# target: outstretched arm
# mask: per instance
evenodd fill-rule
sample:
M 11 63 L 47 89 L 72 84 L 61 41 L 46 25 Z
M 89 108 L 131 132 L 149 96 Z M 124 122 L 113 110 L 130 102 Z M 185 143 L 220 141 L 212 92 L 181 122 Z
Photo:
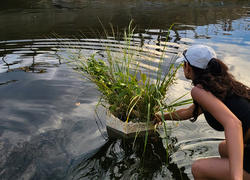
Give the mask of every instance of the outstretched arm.
M 193 113 L 195 106 L 193 103 L 192 105 L 186 108 L 183 108 L 170 113 L 165 113 L 164 115 L 164 119 L 167 120 L 172 120 L 176 121 L 185 120 L 189 119 L 193 117 Z M 161 121 L 161 115 L 160 113 L 155 116 L 159 120 L 155 120 L 159 122 Z M 198 114 L 200 115 L 202 113 L 201 109 L 199 109 Z
M 203 109 L 207 111 L 219 122 L 223 125 L 225 133 L 225 137 L 226 139 L 229 158 L 229 162 L 231 177 L 236 180 L 242 179 L 243 173 L 243 144 L 242 127 L 241 122 L 227 107 L 224 103 L 217 98 L 211 93 L 203 89 L 198 87 L 194 87 L 191 92 L 191 94 L 193 98 Z

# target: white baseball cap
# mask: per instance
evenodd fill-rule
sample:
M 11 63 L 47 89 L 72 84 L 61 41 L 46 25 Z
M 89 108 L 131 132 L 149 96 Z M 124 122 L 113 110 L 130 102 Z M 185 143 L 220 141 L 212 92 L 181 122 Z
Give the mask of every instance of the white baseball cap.
M 185 61 L 191 64 L 192 66 L 203 69 L 206 69 L 208 64 L 211 59 L 216 58 L 216 54 L 214 50 L 211 47 L 204 45 L 197 44 L 199 45 L 194 45 L 189 48 L 183 52 L 183 56 L 177 59 L 176 62 L 176 63 Z

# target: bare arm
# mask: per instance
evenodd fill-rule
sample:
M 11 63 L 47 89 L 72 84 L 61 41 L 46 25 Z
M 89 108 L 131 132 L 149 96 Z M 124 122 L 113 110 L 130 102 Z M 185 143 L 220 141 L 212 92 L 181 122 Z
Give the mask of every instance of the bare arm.
M 175 111 L 171 113 L 168 113 L 164 114 L 164 119 L 167 120 L 185 120 L 189 119 L 193 117 L 193 109 L 194 111 L 195 105 L 193 104 L 187 108 L 183 108 Z
M 164 115 L 164 119 L 167 120 L 171 120 L 176 121 L 185 120 L 189 119 L 193 117 L 193 113 L 195 106 L 193 103 L 192 105 L 186 108 L 183 108 L 170 113 L 165 113 Z M 161 121 L 161 114 L 158 114 L 156 118 L 159 119 L 156 121 Z M 198 114 L 200 115 L 202 112 L 203 111 L 199 108 Z
M 227 146 L 229 158 L 229 161 L 230 171 L 232 179 L 242 179 L 243 173 L 243 145 L 242 128 L 241 121 L 227 108 L 223 102 L 222 102 L 212 94 L 199 87 L 194 87 L 191 92 L 191 94 L 194 100 L 212 115 L 217 120 L 223 125 L 225 132 L 225 137 L 227 142 Z

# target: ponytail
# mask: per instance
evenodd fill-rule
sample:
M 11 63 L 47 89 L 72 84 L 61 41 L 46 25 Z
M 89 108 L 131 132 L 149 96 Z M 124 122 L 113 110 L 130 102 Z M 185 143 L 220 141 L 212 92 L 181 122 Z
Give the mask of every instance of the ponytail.
M 222 72 L 222 68 L 220 63 L 214 58 L 210 60 L 207 66 L 206 70 L 212 74 L 212 75 L 216 76 L 220 76 L 224 73 L 226 72 Z

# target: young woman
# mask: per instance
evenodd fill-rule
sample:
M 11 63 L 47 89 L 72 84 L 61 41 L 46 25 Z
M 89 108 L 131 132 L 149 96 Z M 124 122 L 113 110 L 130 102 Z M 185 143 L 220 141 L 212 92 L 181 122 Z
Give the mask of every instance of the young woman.
M 212 48 L 204 45 L 194 45 L 183 52 L 183 57 L 177 59 L 177 62 L 184 61 L 184 74 L 186 78 L 191 80 L 194 86 L 191 91 L 191 95 L 194 103 L 189 107 L 184 109 L 180 109 L 170 114 L 165 114 L 165 120 L 184 120 L 194 118 L 190 121 L 195 121 L 200 114 L 203 113 L 209 125 L 216 130 L 225 132 L 225 140 L 219 144 L 219 153 L 221 157 L 201 159 L 194 162 L 192 166 L 192 174 L 196 180 L 210 179 L 227 180 L 231 179 L 236 180 L 250 180 L 250 88 L 234 79 L 234 77 L 228 71 L 228 67 L 223 62 L 216 58 L 216 54 Z M 156 114 L 156 121 L 160 121 L 160 116 Z

